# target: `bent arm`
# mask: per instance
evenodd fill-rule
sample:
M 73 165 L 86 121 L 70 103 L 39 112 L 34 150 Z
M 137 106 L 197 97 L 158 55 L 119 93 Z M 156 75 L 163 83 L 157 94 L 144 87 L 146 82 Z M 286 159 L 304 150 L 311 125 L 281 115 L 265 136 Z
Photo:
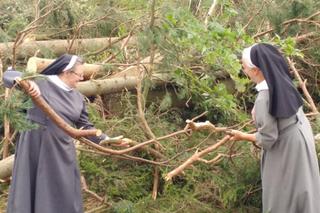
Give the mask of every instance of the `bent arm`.
M 86 105 L 84 100 L 83 102 L 83 106 L 81 114 L 79 119 L 76 123 L 76 127 L 78 128 L 85 129 L 95 129 L 94 125 L 89 121 L 88 114 L 86 109 Z M 99 136 L 88 136 L 87 139 L 88 139 L 95 143 L 99 144 L 101 141 L 109 138 L 106 134 L 102 134 Z
M 256 101 L 255 105 L 257 129 L 257 131 L 255 134 L 256 141 L 258 145 L 262 146 L 265 150 L 271 149 L 273 145 L 274 145 L 278 138 L 278 130 L 277 119 L 270 114 L 269 111 L 268 100 L 262 99 Z

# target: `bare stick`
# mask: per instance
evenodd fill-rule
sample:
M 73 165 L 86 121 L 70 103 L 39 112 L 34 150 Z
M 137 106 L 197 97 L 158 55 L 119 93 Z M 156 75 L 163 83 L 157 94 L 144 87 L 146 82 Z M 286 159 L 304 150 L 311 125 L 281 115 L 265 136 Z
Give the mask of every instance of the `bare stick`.
M 128 35 L 128 37 L 127 35 L 124 39 L 124 41 L 121 46 L 119 51 L 117 53 L 110 55 L 107 59 L 102 62 L 104 64 L 109 62 L 122 52 L 123 50 L 127 45 L 132 36 L 133 31 L 131 30 Z
M 82 190 L 90 195 L 102 203 L 104 200 L 105 199 L 101 197 L 94 192 L 90 190 L 89 189 L 87 185 L 86 181 L 83 175 L 81 175 L 81 180 Z
M 248 23 L 241 29 L 244 31 L 246 31 L 247 28 L 253 20 L 255 18 L 260 14 L 266 4 L 266 1 L 264 0 L 262 6 L 260 8 L 255 14 L 250 17 Z
M 3 159 L 9 156 L 9 152 L 10 136 L 10 124 L 8 119 L 6 115 L 4 117 L 4 131 L 3 148 L 2 146 L 3 152 Z M 4 99 L 6 100 L 8 98 L 10 89 L 8 89 L 6 87 L 5 92 Z M 2 80 L 3 72 L 3 66 L 1 58 L 0 61 L 0 66 L 1 78 Z
M 104 15 L 104 16 L 88 21 L 79 23 L 75 30 L 75 33 L 74 33 L 70 44 L 68 48 L 67 52 L 70 52 L 72 48 L 75 41 L 75 40 L 79 34 L 82 28 L 89 25 L 95 24 L 95 23 L 100 21 L 106 18 L 109 15 Z
M 51 13 L 59 8 L 62 4 L 56 7 L 51 9 L 42 15 L 36 14 L 36 16 L 34 20 L 30 23 L 29 23 L 25 29 L 17 33 L 17 35 L 15 41 L 13 45 L 13 51 L 12 56 L 13 54 L 12 63 L 12 67 L 15 68 L 16 58 L 16 51 L 18 47 L 19 46 L 21 45 L 24 39 L 28 34 L 40 26 L 39 25 L 38 23 L 41 21 Z M 51 4 L 47 6 L 44 8 L 50 7 L 53 5 Z M 40 13 L 42 11 L 41 9 Z
M 218 0 L 213 0 L 212 4 L 206 16 L 205 21 L 205 25 L 207 28 L 209 20 L 213 14 L 213 11 L 214 13 L 216 7 L 218 4 Z

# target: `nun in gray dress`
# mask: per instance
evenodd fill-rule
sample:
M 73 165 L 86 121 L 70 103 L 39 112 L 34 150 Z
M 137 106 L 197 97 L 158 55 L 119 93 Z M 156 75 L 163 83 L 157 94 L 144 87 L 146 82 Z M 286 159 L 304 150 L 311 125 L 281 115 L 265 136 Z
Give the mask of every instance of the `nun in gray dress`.
M 35 106 L 27 111 L 27 118 L 31 121 L 38 124 L 39 128 L 21 133 L 20 138 L 16 145 L 15 160 L 13 171 L 12 181 L 10 189 L 7 210 L 8 213 L 83 213 L 79 167 L 76 160 L 76 153 L 73 139 L 51 121 L 38 107 Z M 83 96 L 75 89 L 76 83 L 83 79 L 83 68 L 81 59 L 77 56 L 65 54 L 59 58 L 46 68 L 42 73 L 47 78 L 31 82 L 32 87 L 31 91 L 36 96 L 41 94 L 42 96 L 53 109 L 60 116 L 70 125 L 86 129 L 94 128 L 92 124 L 88 121 L 88 117 Z M 16 77 L 22 74 L 16 71 L 8 71 L 4 73 L 4 85 L 10 88 L 13 84 Z M 97 143 L 108 136 L 102 135 L 99 137 L 90 137 L 91 140 Z
M 254 134 L 250 134 L 234 130 L 231 131 L 231 140 L 245 140 L 255 142 L 262 147 L 261 167 L 263 208 L 263 213 L 320 213 L 320 182 L 319 169 L 315 146 L 314 138 L 310 124 L 302 109 L 302 98 L 292 83 L 287 63 L 279 51 L 273 45 L 261 43 L 262 44 L 256 44 L 244 50 L 242 58 L 243 70 L 250 79 L 257 84 L 256 87 L 258 93 L 252 114 L 258 131 Z

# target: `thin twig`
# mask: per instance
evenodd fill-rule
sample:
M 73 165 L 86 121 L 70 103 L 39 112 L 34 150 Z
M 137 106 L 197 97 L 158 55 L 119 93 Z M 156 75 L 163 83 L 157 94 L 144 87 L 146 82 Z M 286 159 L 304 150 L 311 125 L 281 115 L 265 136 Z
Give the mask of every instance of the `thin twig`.
M 56 10 L 60 8 L 64 3 L 62 3 L 56 7 L 49 10 L 44 14 L 40 16 L 35 18 L 32 22 L 27 25 L 25 29 L 17 33 L 14 44 L 13 45 L 13 51 L 12 56 L 13 54 L 12 63 L 12 67 L 15 68 L 16 58 L 16 52 L 17 48 L 21 45 L 25 37 L 34 30 L 38 28 L 39 26 L 38 22 L 40 22 L 41 21 L 51 13 Z M 45 7 L 45 8 L 50 7 L 52 7 L 53 3 L 50 4 Z
M 247 23 L 242 29 L 242 31 L 246 31 L 247 27 L 250 25 L 254 18 L 255 18 L 260 14 L 267 2 L 265 1 L 267 0 L 264 0 L 261 7 L 260 8 L 255 14 L 250 17 Z

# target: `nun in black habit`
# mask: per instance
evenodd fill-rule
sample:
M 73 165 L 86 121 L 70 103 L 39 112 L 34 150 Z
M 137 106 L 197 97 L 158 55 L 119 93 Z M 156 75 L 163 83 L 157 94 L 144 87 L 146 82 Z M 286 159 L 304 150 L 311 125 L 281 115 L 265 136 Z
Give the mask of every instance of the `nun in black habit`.
M 258 93 L 252 113 L 257 129 L 256 133 L 250 134 L 234 130 L 231 131 L 231 140 L 237 141 L 242 140 L 253 141 L 262 147 L 261 168 L 263 213 L 316 213 L 320 212 L 320 182 L 319 169 L 315 146 L 314 138 L 310 124 L 302 109 L 302 99 L 292 82 L 287 64 L 284 58 L 278 50 L 270 44 L 260 43 L 244 49 L 242 57 L 243 72 L 256 84 L 256 89 Z
M 28 110 L 27 114 L 27 118 L 31 121 L 38 124 L 39 128 L 21 133 L 20 138 L 16 145 L 15 159 L 7 209 L 8 213 L 83 213 L 79 167 L 77 166 L 75 146 L 72 138 L 57 126 L 36 106 Z M 90 129 L 95 127 L 88 120 L 88 116 L 83 96 L 75 89 L 77 83 L 83 79 L 83 62 L 78 56 L 65 54 L 58 58 L 41 73 L 47 77 L 36 81 L 31 81 L 32 85 L 32 91 L 35 96 L 41 95 L 53 109 L 60 116 L 69 124 L 78 128 Z M 3 81 L 6 87 L 13 87 L 15 77 L 21 76 L 21 73 L 16 71 L 8 71 L 4 73 Z M 107 138 L 106 134 L 99 137 L 90 137 L 91 140 L 98 143 L 102 140 Z

